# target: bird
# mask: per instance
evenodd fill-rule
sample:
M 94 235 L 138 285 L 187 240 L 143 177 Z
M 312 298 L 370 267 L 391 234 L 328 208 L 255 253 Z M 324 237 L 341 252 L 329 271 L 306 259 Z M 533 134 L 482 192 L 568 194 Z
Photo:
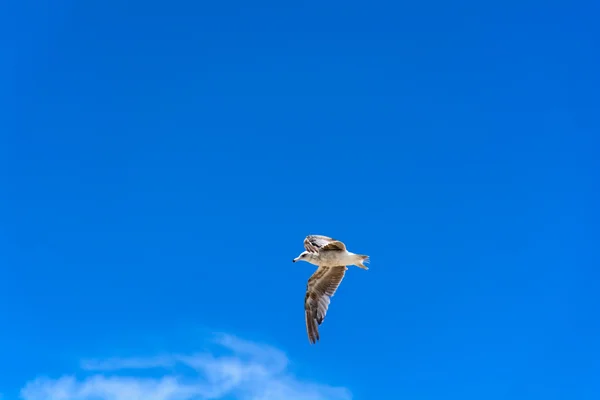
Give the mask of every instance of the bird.
M 308 280 L 306 288 L 304 303 L 306 328 L 309 341 L 312 345 L 321 339 L 318 328 L 322 323 L 327 313 L 331 298 L 337 290 L 348 269 L 346 265 L 353 265 L 368 271 L 368 267 L 363 264 L 369 262 L 369 256 L 349 252 L 343 242 L 324 235 L 306 235 L 303 243 L 305 250 L 297 257 L 292 262 L 304 261 L 319 267 Z

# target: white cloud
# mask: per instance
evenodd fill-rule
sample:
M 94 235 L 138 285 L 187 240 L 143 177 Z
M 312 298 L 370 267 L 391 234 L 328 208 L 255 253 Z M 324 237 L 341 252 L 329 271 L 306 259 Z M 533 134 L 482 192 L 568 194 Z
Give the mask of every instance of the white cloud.
M 26 400 L 202 400 L 228 398 L 246 400 L 351 400 L 349 389 L 300 380 L 288 371 L 288 359 L 284 353 L 272 347 L 243 340 L 230 335 L 221 335 L 215 341 L 230 352 L 226 355 L 218 355 L 213 352 L 194 354 L 168 354 L 151 357 L 123 358 L 114 358 L 102 360 L 84 360 L 81 365 L 84 377 L 78 378 L 74 375 L 65 375 L 57 378 L 41 377 L 27 383 L 21 391 L 21 399 Z M 177 374 L 173 371 L 179 368 L 188 369 L 186 374 Z M 159 369 L 160 374 L 147 374 L 152 369 Z

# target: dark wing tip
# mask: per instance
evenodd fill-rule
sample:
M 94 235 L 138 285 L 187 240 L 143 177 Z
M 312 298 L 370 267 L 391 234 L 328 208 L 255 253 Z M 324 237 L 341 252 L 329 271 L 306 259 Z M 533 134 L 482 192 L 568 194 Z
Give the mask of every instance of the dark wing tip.
M 320 340 L 319 332 L 318 329 L 316 321 L 312 314 L 312 312 L 308 309 L 305 310 L 306 321 L 306 325 L 308 337 L 310 343 L 313 344 Z

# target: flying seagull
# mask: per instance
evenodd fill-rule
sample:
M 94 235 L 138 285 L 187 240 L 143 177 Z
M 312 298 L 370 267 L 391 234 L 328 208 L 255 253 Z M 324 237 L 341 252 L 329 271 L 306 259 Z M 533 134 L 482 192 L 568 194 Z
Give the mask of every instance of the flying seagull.
M 343 242 L 323 235 L 308 235 L 304 241 L 304 251 L 292 262 L 305 261 L 319 267 L 308 280 L 304 304 L 306 327 L 309 340 L 312 345 L 320 339 L 318 327 L 323 321 L 327 312 L 330 301 L 344 277 L 348 265 L 354 265 L 366 270 L 369 269 L 362 262 L 368 262 L 369 256 L 356 254 L 348 251 Z

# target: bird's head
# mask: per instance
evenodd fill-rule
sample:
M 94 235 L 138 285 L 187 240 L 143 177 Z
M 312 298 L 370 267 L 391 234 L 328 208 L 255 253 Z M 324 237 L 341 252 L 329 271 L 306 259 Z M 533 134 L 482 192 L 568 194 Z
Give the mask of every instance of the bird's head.
M 305 261 L 308 262 L 310 258 L 310 256 L 309 252 L 305 251 L 304 251 L 297 257 L 293 259 L 293 262 L 301 261 Z

